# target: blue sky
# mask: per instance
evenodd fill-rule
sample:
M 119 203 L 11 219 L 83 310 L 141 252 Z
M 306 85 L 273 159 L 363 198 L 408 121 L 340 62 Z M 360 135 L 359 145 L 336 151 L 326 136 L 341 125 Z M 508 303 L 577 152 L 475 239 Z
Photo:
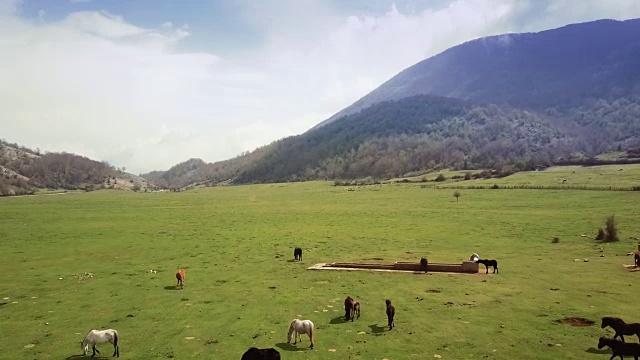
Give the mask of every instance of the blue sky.
M 362 97 L 405 68 L 462 42 L 485 36 L 513 32 L 538 31 L 574 23 L 606 18 L 621 20 L 640 17 L 640 0 L 619 0 L 305 0 L 0 0 L 0 111 L 2 138 L 41 150 L 73 152 L 121 166 L 135 173 L 167 168 L 194 156 L 209 161 L 224 160 L 286 136 L 302 133 Z

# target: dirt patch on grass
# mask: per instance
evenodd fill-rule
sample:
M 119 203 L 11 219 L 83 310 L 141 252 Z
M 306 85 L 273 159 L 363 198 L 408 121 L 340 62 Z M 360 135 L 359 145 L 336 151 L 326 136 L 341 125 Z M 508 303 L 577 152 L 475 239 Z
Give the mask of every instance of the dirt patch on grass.
M 591 320 L 585 318 L 577 317 L 566 317 L 568 318 L 560 319 L 556 320 L 557 323 L 566 324 L 571 325 L 569 326 L 582 327 L 591 326 L 595 324 L 595 322 Z

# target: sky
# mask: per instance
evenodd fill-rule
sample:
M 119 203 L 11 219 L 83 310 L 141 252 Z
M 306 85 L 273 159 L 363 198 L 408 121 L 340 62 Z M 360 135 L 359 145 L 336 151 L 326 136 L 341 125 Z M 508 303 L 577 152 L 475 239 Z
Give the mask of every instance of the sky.
M 287 136 L 301 134 L 367 94 L 405 68 L 467 40 L 504 33 L 540 31 L 569 24 L 606 18 L 622 20 L 640 17 L 640 0 L 627 0 L 209 0 L 0 0 L 0 138 L 42 151 L 77 153 L 137 173 L 166 169 L 192 157 L 211 162 L 225 160 Z

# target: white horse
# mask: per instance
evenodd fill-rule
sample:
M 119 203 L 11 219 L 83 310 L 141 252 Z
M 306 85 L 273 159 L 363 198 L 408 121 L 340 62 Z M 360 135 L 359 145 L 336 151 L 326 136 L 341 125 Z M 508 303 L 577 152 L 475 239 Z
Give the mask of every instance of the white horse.
M 81 347 L 86 357 L 88 350 L 90 344 L 93 351 L 92 357 L 96 355 L 96 351 L 99 355 L 101 353 L 94 347 L 98 344 L 111 343 L 114 345 L 114 354 L 111 356 L 115 356 L 119 357 L 118 332 L 112 329 L 100 330 L 96 330 L 94 329 L 89 332 L 81 343 Z
M 294 339 L 294 344 L 296 344 L 299 338 L 301 343 L 301 333 L 304 333 L 308 335 L 311 343 L 310 348 L 313 349 L 314 347 L 314 325 L 312 321 L 308 320 L 304 320 L 294 319 L 291 323 L 288 330 L 287 337 L 287 343 L 291 343 L 292 332 L 293 334 L 295 330 Z

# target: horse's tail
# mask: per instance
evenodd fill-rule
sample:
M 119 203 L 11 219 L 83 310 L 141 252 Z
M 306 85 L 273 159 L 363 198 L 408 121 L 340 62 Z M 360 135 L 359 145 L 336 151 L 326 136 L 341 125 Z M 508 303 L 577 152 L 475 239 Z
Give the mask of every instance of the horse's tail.
M 113 332 L 114 340 L 113 344 L 114 344 L 115 353 L 119 358 L 119 338 L 117 330 L 114 330 Z
M 310 341 L 313 346 L 314 343 L 314 336 L 315 338 L 314 329 L 314 325 L 311 321 L 310 326 L 310 331 L 309 335 L 310 337 Z

